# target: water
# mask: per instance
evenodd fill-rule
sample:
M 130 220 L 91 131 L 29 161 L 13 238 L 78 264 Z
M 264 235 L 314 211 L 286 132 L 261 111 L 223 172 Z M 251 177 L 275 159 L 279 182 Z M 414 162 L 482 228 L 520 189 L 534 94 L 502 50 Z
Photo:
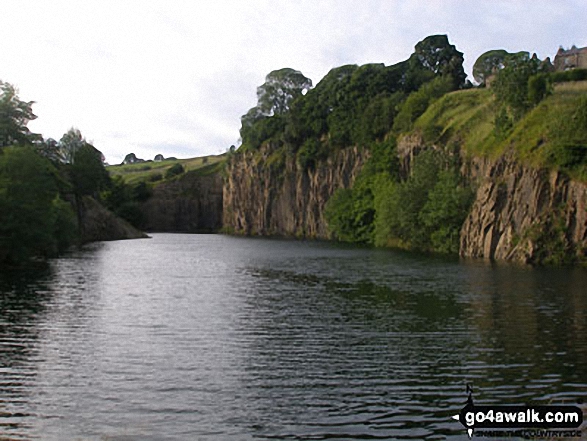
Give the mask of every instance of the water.
M 151 239 L 96 244 L 51 262 L 49 266 L 0 276 L 0 440 L 237 440 L 468 439 L 461 425 L 450 418 L 464 406 L 466 382 L 473 384 L 477 404 L 523 404 L 574 403 L 587 398 L 587 271 L 580 269 L 538 269 L 452 260 L 396 252 L 335 246 L 331 244 L 204 235 L 155 234 Z

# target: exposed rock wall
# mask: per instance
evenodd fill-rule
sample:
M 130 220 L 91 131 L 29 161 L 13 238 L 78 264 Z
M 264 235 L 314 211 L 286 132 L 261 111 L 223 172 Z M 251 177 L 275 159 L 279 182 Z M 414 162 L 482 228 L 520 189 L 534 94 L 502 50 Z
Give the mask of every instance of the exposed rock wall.
M 587 185 L 571 180 L 560 172 L 534 168 L 523 164 L 510 153 L 496 159 L 471 157 L 460 154 L 461 172 L 473 186 L 477 188 L 475 201 L 462 227 L 460 235 L 460 256 L 492 260 L 506 260 L 527 263 L 536 263 L 550 260 L 565 260 L 569 257 L 587 259 Z M 420 137 L 412 136 L 399 141 L 398 150 L 403 173 L 408 173 L 415 156 L 426 148 Z
M 583 259 L 587 250 L 587 185 L 574 181 L 557 171 L 551 171 L 524 166 L 514 159 L 509 154 L 494 161 L 473 159 L 473 166 L 482 172 L 474 204 L 461 230 L 460 252 L 462 256 L 502 260 L 510 260 L 531 263 L 550 258 L 560 259 L 563 254 L 570 254 Z
M 226 230 L 239 234 L 292 236 L 324 239 L 329 238 L 324 217 L 324 205 L 336 189 L 350 187 L 367 158 L 367 152 L 356 148 L 346 148 L 317 163 L 313 168 L 303 170 L 298 167 L 294 157 L 275 157 L 275 152 L 270 145 L 266 145 L 258 152 L 246 152 L 235 155 L 228 163 L 227 176 L 224 187 L 224 202 L 223 225 Z
M 142 211 L 145 216 L 145 230 L 156 232 L 180 232 L 189 233 L 218 231 L 222 226 L 223 180 L 219 173 L 206 176 L 200 176 L 196 173 L 187 173 L 174 181 L 163 183 L 154 188 L 152 196 L 142 205 Z

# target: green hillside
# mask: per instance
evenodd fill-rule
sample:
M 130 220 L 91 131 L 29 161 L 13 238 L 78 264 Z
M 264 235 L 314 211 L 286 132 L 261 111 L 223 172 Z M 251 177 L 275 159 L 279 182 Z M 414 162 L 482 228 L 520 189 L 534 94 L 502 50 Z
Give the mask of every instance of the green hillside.
M 184 172 L 198 171 L 198 173 L 208 173 L 217 170 L 227 156 L 224 154 L 182 159 L 167 159 L 157 163 L 153 161 L 130 164 L 116 165 L 108 166 L 107 170 L 112 177 L 121 177 L 125 183 L 131 185 L 146 182 L 157 183 L 169 178 L 169 171 L 174 165 L 179 164 L 183 167 Z
M 518 158 L 529 165 L 564 171 L 577 180 L 587 181 L 587 81 L 555 84 L 551 95 L 542 101 L 511 128 L 505 137 L 495 131 L 496 105 L 491 89 L 474 89 L 449 93 L 431 105 L 427 110 L 415 123 L 415 130 L 421 131 L 427 142 L 439 143 L 446 146 L 457 144 L 468 154 L 497 157 L 512 148 Z

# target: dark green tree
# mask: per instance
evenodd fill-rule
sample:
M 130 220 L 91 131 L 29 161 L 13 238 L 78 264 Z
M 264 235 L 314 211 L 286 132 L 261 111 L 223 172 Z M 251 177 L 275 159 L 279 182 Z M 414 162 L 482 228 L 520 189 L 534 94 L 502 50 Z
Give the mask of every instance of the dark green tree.
M 6 147 L 0 157 L 0 261 L 15 264 L 23 262 L 35 257 L 44 257 L 52 255 L 69 245 L 75 237 L 76 223 L 71 206 L 60 199 L 56 179 L 56 170 L 48 160 L 42 157 L 31 147 Z
M 505 67 L 505 61 L 510 54 L 506 51 L 502 49 L 497 50 L 491 50 L 484 53 L 478 57 L 473 67 L 473 76 L 476 82 L 481 85 L 485 84 L 487 78 L 496 73 Z
M 535 103 L 530 99 L 529 88 L 529 81 L 532 76 L 538 74 L 541 62 L 534 55 L 531 59 L 527 52 L 515 54 L 506 58 L 505 63 L 505 67 L 499 71 L 491 87 L 496 98 L 496 102 L 507 107 L 512 116 L 515 121 L 519 120 Z
M 457 169 L 450 158 L 444 153 L 428 150 L 415 157 L 412 173 L 406 181 L 399 183 L 390 181 L 379 187 L 375 195 L 376 220 L 375 225 L 375 244 L 380 245 L 395 244 L 412 248 L 447 253 L 457 253 L 459 248 L 459 232 L 473 199 L 473 191 L 461 183 Z
M 65 158 L 63 157 L 61 148 L 58 142 L 51 137 L 36 144 L 37 150 L 40 155 L 48 159 L 55 164 L 60 164 L 65 163 Z
M 98 198 L 99 192 L 105 189 L 109 185 L 110 179 L 109 175 L 105 168 L 102 160 L 103 156 L 101 152 L 88 143 L 83 143 L 75 152 L 72 158 L 72 162 L 69 170 L 74 191 L 77 196 L 84 196 L 89 195 Z
M 29 102 L 24 102 L 19 99 L 17 89 L 11 84 L 0 81 L 0 148 L 12 145 L 24 145 L 41 139 L 40 135 L 31 133 L 27 126 L 28 122 L 37 118 L 32 109 L 33 101 Z
M 265 140 L 250 139 L 251 131 L 254 125 L 263 119 L 275 116 L 282 116 L 288 112 L 293 101 L 307 92 L 312 86 L 312 81 L 300 72 L 290 68 L 284 68 L 270 72 L 266 77 L 265 83 L 257 88 L 257 96 L 258 100 L 257 105 L 249 110 L 246 114 L 241 117 L 241 129 L 240 133 L 244 144 L 252 144 L 256 147 L 261 142 Z M 256 133 L 255 139 L 259 137 L 259 133 Z
M 446 35 L 432 35 L 419 42 L 415 47 L 415 51 L 410 58 L 410 69 L 415 71 L 422 69 L 430 72 L 434 75 L 449 76 L 453 79 L 453 87 L 456 89 L 464 86 L 466 77 L 463 67 L 463 54 L 457 50 L 455 46 L 451 45 Z

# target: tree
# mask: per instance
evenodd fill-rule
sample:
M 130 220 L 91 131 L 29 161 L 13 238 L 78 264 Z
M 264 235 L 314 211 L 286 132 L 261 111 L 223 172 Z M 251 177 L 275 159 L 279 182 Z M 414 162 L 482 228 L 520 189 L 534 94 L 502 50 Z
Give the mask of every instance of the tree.
M 288 112 L 293 101 L 307 92 L 312 86 L 312 81 L 300 72 L 290 68 L 283 68 L 283 69 L 272 71 L 266 77 L 265 83 L 257 88 L 257 95 L 258 101 L 256 106 L 250 109 L 246 114 L 241 117 L 241 128 L 240 133 L 243 143 L 251 143 L 249 138 L 253 126 L 258 122 L 269 117 L 276 116 L 281 116 Z M 252 144 L 257 144 L 257 142 L 252 142 Z M 265 141 L 262 138 L 260 142 Z
M 71 127 L 62 137 L 59 142 L 59 147 L 64 163 L 72 163 L 77 151 L 82 147 L 87 144 L 85 139 L 82 135 L 79 129 Z
M 49 138 L 41 142 L 36 145 L 38 153 L 42 156 L 48 159 L 55 164 L 65 163 L 65 159 L 63 156 L 62 151 L 60 145 L 57 141 L 52 138 Z
M 41 156 L 31 147 L 8 147 L 0 155 L 0 262 L 20 263 L 34 257 L 43 257 L 52 255 L 69 245 L 75 237 L 76 224 L 71 206 L 59 198 L 56 171 L 50 162 Z
M 447 35 L 432 35 L 419 42 L 415 47 L 415 51 L 410 58 L 411 69 L 423 69 L 429 71 L 435 75 L 452 76 L 454 83 L 454 88 L 459 88 L 465 85 L 466 75 L 463 68 L 463 53 L 459 52 L 454 45 L 450 45 Z
M 473 67 L 473 77 L 477 83 L 483 85 L 486 81 L 488 77 L 505 67 L 505 61 L 510 54 L 501 48 L 500 50 L 490 50 L 478 57 Z
M 18 92 L 16 88 L 10 84 L 0 81 L 0 148 L 17 144 L 24 145 L 40 139 L 40 135 L 31 133 L 27 126 L 29 121 L 36 119 L 36 115 L 32 112 L 33 101 L 29 102 L 21 101 L 18 96 Z
M 257 107 L 264 116 L 282 115 L 289 111 L 290 105 L 294 99 L 306 93 L 312 86 L 312 81 L 300 72 L 290 68 L 283 68 L 283 69 L 272 71 L 266 77 L 266 82 L 257 89 L 258 102 Z
M 125 157 L 122 164 L 130 164 L 146 162 L 142 159 L 136 157 L 135 153 L 130 153 L 125 156 Z M 167 159 L 171 159 L 173 158 L 169 158 Z
M 110 181 L 109 175 L 103 164 L 101 152 L 88 143 L 84 143 L 81 147 L 77 148 L 71 162 L 70 171 L 71 180 L 77 197 L 88 195 L 97 197 L 99 192 L 107 187 Z
M 531 59 L 527 52 L 521 53 L 513 54 L 505 59 L 505 67 L 498 72 L 495 79 L 492 84 L 492 88 L 497 102 L 507 106 L 512 115 L 514 121 L 519 120 L 535 103 L 536 97 L 529 94 L 529 81 L 531 77 L 539 72 L 541 61 L 534 55 Z

